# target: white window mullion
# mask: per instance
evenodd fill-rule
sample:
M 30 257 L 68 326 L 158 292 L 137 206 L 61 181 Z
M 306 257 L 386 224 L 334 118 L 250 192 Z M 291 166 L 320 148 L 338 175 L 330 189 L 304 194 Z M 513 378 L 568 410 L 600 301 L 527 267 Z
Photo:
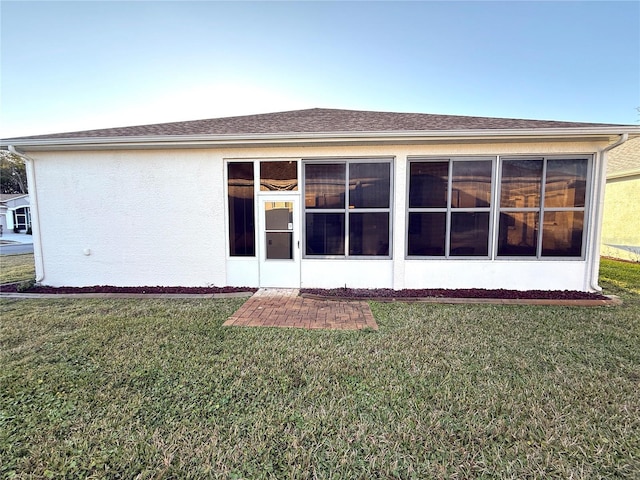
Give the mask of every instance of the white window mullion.
M 350 199 L 349 200 L 350 194 L 349 188 L 350 180 L 350 162 L 345 162 L 345 195 L 343 209 L 344 207 L 345 231 L 345 250 L 344 254 L 345 258 L 349 258 L 350 246 L 350 217 L 349 219 L 350 211 L 349 207 Z
M 445 240 L 445 258 L 449 258 L 450 254 L 451 232 L 451 210 L 452 188 L 453 160 L 449 160 L 448 165 L 448 172 L 447 195 L 446 213 Z
M 544 213 L 544 205 L 546 186 L 547 157 L 543 157 L 543 166 L 541 182 L 540 195 L 539 215 L 538 220 L 538 233 L 536 255 L 537 260 L 542 258 L 542 243 L 543 235 Z

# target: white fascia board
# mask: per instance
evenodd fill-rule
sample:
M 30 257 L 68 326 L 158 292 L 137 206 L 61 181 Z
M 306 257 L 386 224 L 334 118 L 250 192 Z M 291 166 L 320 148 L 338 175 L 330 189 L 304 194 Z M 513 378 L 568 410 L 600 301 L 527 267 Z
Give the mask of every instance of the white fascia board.
M 88 148 L 95 149 L 119 147 L 124 148 L 193 147 L 198 148 L 218 146 L 297 145 L 344 143 L 412 143 L 454 140 L 466 141 L 481 140 L 492 140 L 511 141 L 518 140 L 596 138 L 611 137 L 625 133 L 640 137 L 640 127 L 629 127 L 588 127 L 533 129 L 453 130 L 435 131 L 345 132 L 296 133 L 225 135 L 189 135 L 113 137 L 90 137 L 1 140 L 0 145 L 4 146 L 11 145 L 27 150 L 32 150 Z

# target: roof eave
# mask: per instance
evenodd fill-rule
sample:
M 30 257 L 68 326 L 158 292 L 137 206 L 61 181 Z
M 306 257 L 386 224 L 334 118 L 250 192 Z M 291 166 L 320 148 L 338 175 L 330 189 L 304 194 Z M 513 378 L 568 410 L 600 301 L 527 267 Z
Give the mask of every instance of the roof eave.
M 505 129 L 401 131 L 342 132 L 255 134 L 203 135 L 171 135 L 57 138 L 21 138 L 1 140 L 0 145 L 5 146 L 11 145 L 29 150 L 100 148 L 139 148 L 176 147 L 206 147 L 221 146 L 226 147 L 272 145 L 293 145 L 363 143 L 415 143 L 444 141 L 453 139 L 461 141 L 488 140 L 516 141 L 517 140 L 606 138 L 626 133 L 640 137 L 640 127 L 612 127 L 585 127 L 526 129 Z

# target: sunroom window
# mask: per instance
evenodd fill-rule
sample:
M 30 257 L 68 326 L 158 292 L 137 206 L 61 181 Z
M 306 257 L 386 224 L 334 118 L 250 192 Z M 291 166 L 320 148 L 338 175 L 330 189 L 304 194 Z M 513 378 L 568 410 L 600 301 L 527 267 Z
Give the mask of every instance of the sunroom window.
M 229 236 L 230 256 L 251 257 L 255 256 L 254 183 L 254 167 L 253 162 L 234 162 L 228 163 L 227 178 L 228 186 Z
M 344 160 L 327 163 L 310 161 L 304 163 L 305 229 L 305 256 L 382 257 L 390 257 L 391 215 L 391 160 Z
M 297 162 L 293 161 L 262 161 L 260 164 L 260 191 L 298 191 Z
M 500 210 L 497 256 L 502 257 L 582 257 L 588 158 L 571 158 L 567 159 L 542 157 L 526 159 L 503 159 L 501 175 Z
M 454 159 L 412 160 L 409 164 L 409 193 L 407 255 L 411 257 L 489 257 L 493 160 L 488 158 L 471 159 L 467 158 Z

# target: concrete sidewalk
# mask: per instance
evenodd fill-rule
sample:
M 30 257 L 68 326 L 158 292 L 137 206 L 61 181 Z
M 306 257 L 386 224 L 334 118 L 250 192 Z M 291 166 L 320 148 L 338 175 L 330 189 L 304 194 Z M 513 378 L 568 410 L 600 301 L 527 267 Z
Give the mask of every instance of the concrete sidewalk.
M 14 255 L 32 253 L 34 252 L 33 241 L 33 236 L 22 233 L 17 234 L 12 232 L 5 232 L 0 237 L 0 255 Z
M 8 242 L 20 244 L 33 244 L 33 236 L 23 233 L 19 233 L 7 232 L 5 231 L 0 237 L 0 242 L 6 241 Z

